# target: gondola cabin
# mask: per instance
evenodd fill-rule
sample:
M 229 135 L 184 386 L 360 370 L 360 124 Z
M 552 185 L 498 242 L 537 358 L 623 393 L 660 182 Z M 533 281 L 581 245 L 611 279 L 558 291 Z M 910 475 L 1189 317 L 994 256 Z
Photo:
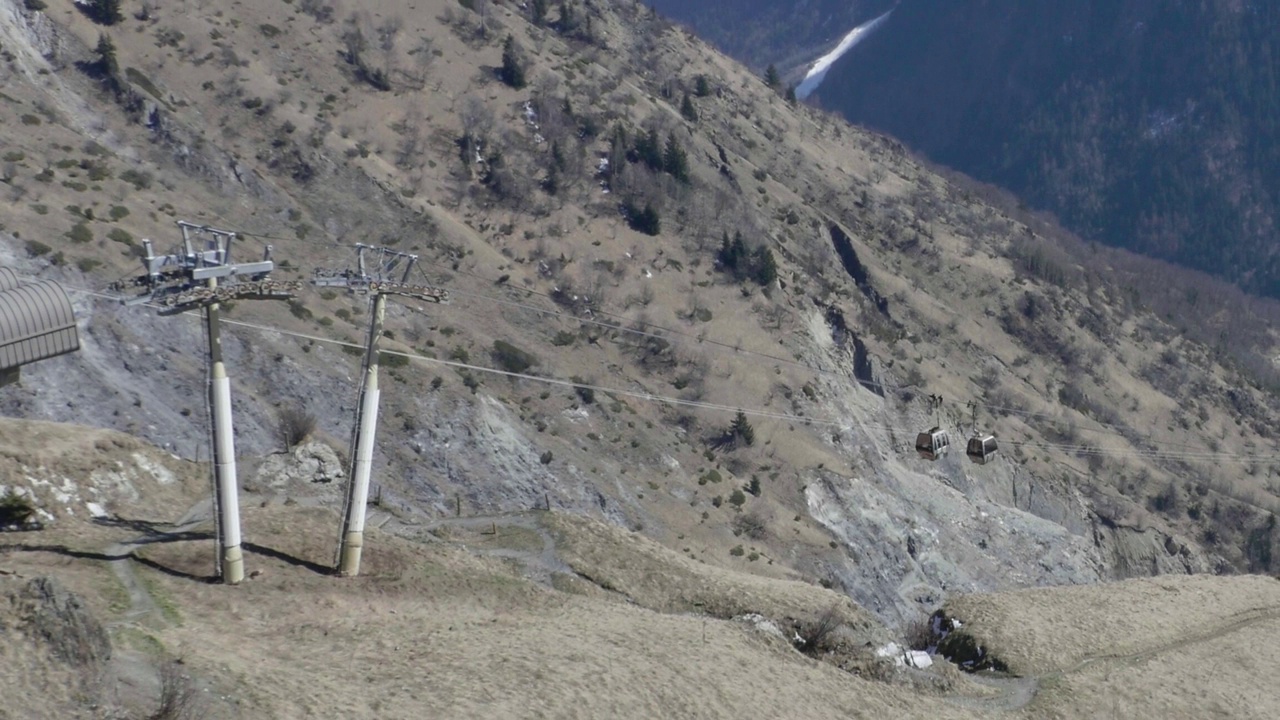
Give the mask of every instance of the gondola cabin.
M 978 464 L 985 464 L 993 459 L 997 452 L 997 443 L 995 437 L 991 435 L 982 435 L 973 437 L 968 441 L 966 453 L 970 460 Z
M 949 446 L 949 437 L 947 433 L 937 426 L 928 431 L 919 433 L 916 442 L 916 450 L 922 458 L 933 461 L 945 454 Z

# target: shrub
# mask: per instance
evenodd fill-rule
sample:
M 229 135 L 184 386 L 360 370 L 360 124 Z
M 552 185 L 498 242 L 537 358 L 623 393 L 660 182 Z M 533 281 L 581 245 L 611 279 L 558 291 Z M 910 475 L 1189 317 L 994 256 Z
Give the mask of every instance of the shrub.
M 313 317 L 313 313 L 308 309 L 302 301 L 295 299 L 289 299 L 287 304 L 292 315 L 297 318 L 303 320 L 309 320 Z
M 108 233 L 107 238 L 115 242 L 127 245 L 132 245 L 134 240 L 133 236 L 128 232 L 120 228 L 114 228 Z
M 134 185 L 135 189 L 142 190 L 150 188 L 152 182 L 154 178 L 151 173 L 144 171 L 139 171 L 132 169 L 128 169 L 120 174 L 120 179 Z
M 24 495 L 18 495 L 12 490 L 8 490 L 0 499 L 0 526 L 23 525 L 35 512 L 35 508 L 30 499 Z
M 553 453 L 549 450 L 541 453 L 539 460 L 542 465 L 547 465 L 551 463 L 553 459 Z
M 21 121 L 24 125 L 33 126 L 38 126 L 42 124 L 40 119 L 38 116 L 31 114 L 25 114 L 21 116 Z
M 283 409 L 279 412 L 276 429 L 278 438 L 284 445 L 286 452 L 290 451 L 309 437 L 316 429 L 317 421 L 314 415 L 296 406 L 291 406 Z
M 574 387 L 575 394 L 581 399 L 584 404 L 593 404 L 595 399 L 595 390 L 580 383 L 586 382 L 580 376 L 571 376 L 571 382 L 578 383 Z
M 48 245 L 38 241 L 32 240 L 27 240 L 24 247 L 31 256 L 36 257 L 44 255 L 50 252 L 53 249 Z
M 98 267 L 102 265 L 101 261 L 90 258 L 81 258 L 76 261 L 76 267 L 83 273 L 89 273 Z
M 820 654 L 826 647 L 833 633 L 842 625 L 838 604 L 834 603 L 815 619 L 801 624 L 796 633 L 799 639 L 795 641 L 798 650 L 806 654 L 813 656 Z
M 938 637 L 933 630 L 932 616 L 918 616 L 903 627 L 905 645 L 912 650 L 924 651 L 936 644 Z
M 765 521 L 757 512 L 748 512 L 735 517 L 733 523 L 733 527 L 735 534 L 743 535 L 755 540 L 761 540 L 765 537 L 767 530 Z
M 66 235 L 73 243 L 84 244 L 93 241 L 93 234 L 85 222 L 80 222 L 74 226 Z
M 740 489 L 736 489 L 731 493 L 728 502 L 738 508 L 740 508 L 746 503 L 746 496 Z
M 391 354 L 384 352 L 379 352 L 379 364 L 389 368 L 400 368 L 407 367 L 410 363 L 409 357 L 399 354 Z
M 129 208 L 119 205 L 113 205 L 109 211 L 109 216 L 114 222 L 122 219 L 130 214 Z
M 538 363 L 537 357 L 503 340 L 494 340 L 491 355 L 500 368 L 513 373 L 523 373 Z
M 745 555 L 745 548 L 741 545 L 737 545 L 729 551 L 731 556 L 740 557 Z

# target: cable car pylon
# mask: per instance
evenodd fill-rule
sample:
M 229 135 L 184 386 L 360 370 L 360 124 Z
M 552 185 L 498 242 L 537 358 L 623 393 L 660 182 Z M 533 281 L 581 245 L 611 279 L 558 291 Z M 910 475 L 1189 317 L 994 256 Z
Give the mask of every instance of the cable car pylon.
M 350 452 L 351 464 L 344 507 L 343 520 L 335 566 L 339 575 L 349 577 L 358 575 L 361 558 L 380 392 L 378 379 L 379 361 L 379 341 L 383 331 L 387 295 L 397 295 L 435 303 L 448 303 L 448 291 L 439 288 L 408 284 L 409 275 L 417 260 L 417 256 L 379 247 L 355 244 L 357 261 L 355 270 L 336 271 L 320 269 L 315 272 L 311 284 L 321 287 L 342 287 L 352 294 L 370 295 L 371 316 L 364 358 L 356 419 Z M 402 264 L 404 269 L 398 281 L 389 278 Z
M 210 407 L 213 457 L 213 498 L 217 545 L 216 574 L 225 584 L 238 585 L 244 578 L 230 386 L 230 380 L 223 361 L 220 331 L 220 303 L 235 299 L 289 299 L 302 285 L 298 281 L 272 281 L 268 276 L 274 268 L 269 244 L 261 261 L 246 263 L 232 263 L 231 250 L 237 233 L 178 220 L 182 235 L 182 245 L 169 255 L 155 255 L 151 240 L 144 240 L 143 275 L 111 286 L 117 291 L 140 287 L 144 292 L 123 302 L 127 305 L 149 303 L 159 306 L 159 315 L 172 315 L 195 309 L 203 309 L 208 347 L 208 399 Z M 203 247 L 196 247 L 196 239 L 203 239 Z

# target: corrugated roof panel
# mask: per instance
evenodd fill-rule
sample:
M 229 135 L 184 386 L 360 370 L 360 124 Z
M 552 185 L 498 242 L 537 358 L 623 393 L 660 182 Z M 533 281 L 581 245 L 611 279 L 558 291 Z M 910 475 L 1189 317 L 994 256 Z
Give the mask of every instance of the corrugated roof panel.
M 40 281 L 0 291 L 0 370 L 11 368 L 76 351 L 79 347 L 78 334 L 71 304 L 64 290 L 53 281 Z
M 21 283 L 16 272 L 9 268 L 0 267 L 0 291 L 4 291 L 18 287 Z

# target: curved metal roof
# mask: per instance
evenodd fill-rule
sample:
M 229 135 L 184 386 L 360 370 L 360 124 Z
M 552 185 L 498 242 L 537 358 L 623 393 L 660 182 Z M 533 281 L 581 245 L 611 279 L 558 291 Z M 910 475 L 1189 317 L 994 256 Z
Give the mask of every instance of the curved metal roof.
M 71 304 L 62 287 L 51 281 L 40 281 L 0 290 L 0 371 L 79 350 L 78 332 Z M 12 273 L 4 273 L 5 268 L 0 268 L 0 284 Z
M 12 289 L 18 287 L 21 283 L 18 276 L 13 270 L 4 267 L 0 267 L 0 292 Z

